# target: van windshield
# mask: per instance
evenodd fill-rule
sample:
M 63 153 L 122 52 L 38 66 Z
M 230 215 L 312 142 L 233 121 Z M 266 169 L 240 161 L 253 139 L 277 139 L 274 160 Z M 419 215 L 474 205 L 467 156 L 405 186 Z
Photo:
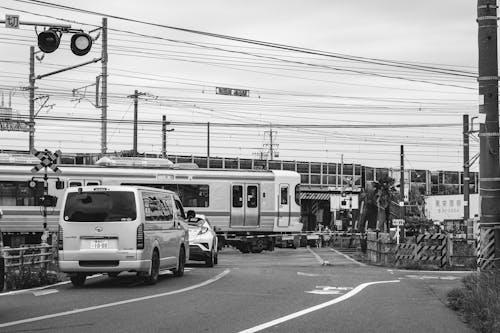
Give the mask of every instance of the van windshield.
M 136 219 L 136 207 L 134 193 L 129 191 L 104 191 L 102 192 L 72 192 L 68 194 L 64 211 L 64 220 L 71 222 L 100 222 L 123 221 L 131 221 Z

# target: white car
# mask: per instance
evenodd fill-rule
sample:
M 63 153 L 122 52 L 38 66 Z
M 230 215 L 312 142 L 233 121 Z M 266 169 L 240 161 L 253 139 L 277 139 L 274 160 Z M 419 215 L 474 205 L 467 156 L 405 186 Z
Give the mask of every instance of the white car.
M 197 214 L 195 217 L 188 218 L 187 220 L 189 231 L 189 260 L 201 261 L 205 261 L 206 266 L 211 267 L 218 263 L 218 242 L 216 233 L 205 216 Z

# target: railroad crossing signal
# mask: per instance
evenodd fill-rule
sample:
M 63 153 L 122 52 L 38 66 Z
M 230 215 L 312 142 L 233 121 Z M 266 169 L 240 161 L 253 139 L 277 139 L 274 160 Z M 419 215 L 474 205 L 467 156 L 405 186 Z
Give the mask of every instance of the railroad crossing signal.
M 32 173 L 36 173 L 42 169 L 42 168 L 46 168 L 48 167 L 54 171 L 55 173 L 60 174 L 61 172 L 56 163 L 58 158 L 62 155 L 61 151 L 59 150 L 53 153 L 46 149 L 47 150 L 41 151 L 37 151 L 33 154 L 39 159 L 40 159 L 40 163 L 39 164 L 34 166 L 31 170 Z

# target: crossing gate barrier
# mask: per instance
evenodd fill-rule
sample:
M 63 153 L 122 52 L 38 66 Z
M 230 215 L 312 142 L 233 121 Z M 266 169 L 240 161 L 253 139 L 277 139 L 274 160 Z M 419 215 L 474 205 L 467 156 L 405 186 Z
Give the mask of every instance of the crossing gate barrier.
M 412 261 L 427 264 L 431 264 L 436 265 L 441 268 L 447 264 L 447 236 L 443 234 L 423 234 L 417 236 L 417 244 L 398 244 L 396 247 L 396 254 L 395 258 L 398 265 L 406 261 Z
M 477 251 L 477 265 L 480 269 L 485 270 L 491 269 L 494 267 L 495 253 L 495 234 L 494 236 L 495 229 L 491 228 L 479 228 L 478 232 Z

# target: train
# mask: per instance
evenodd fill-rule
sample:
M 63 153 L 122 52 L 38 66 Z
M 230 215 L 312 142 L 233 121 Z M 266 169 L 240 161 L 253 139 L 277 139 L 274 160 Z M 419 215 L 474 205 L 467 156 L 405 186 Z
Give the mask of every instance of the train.
M 294 171 L 276 170 L 204 169 L 191 164 L 174 164 L 166 160 L 103 157 L 93 165 L 59 165 L 57 174 L 49 168 L 41 169 L 37 174 L 28 160 L 24 163 L 15 162 L 0 163 L 0 208 L 3 212 L 3 216 L 0 220 L 0 227 L 5 245 L 14 247 L 39 241 L 43 223 L 47 223 L 49 229 L 54 236 L 57 231 L 58 219 L 62 194 L 68 188 L 77 186 L 138 185 L 172 190 L 178 193 L 186 210 L 193 210 L 206 216 L 214 227 L 218 235 L 220 246 L 231 245 L 245 253 L 273 250 L 275 246 L 298 246 L 299 238 L 295 235 L 301 232 L 303 227 L 300 216 L 300 175 Z

